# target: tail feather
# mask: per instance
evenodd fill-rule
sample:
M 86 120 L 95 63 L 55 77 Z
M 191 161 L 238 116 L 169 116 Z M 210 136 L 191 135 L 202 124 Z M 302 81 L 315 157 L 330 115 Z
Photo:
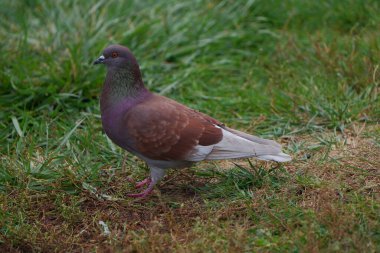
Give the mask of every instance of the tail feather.
M 225 127 L 226 130 L 234 134 L 243 138 L 259 144 L 269 145 L 277 147 L 281 149 L 282 147 L 280 144 L 272 140 L 269 140 L 254 136 L 238 130 Z
M 285 162 L 291 161 L 293 159 L 290 156 L 282 152 L 281 153 L 274 155 L 270 155 L 258 156 L 257 159 L 262 160 L 268 161 Z
M 261 160 L 269 160 L 273 161 L 282 162 L 290 161 L 291 157 L 281 151 L 281 145 L 273 141 L 264 139 L 241 132 L 240 131 L 228 128 L 222 129 L 223 133 L 223 137 L 222 141 L 214 145 L 211 151 L 207 156 L 206 159 L 209 160 L 228 159 L 233 158 L 242 158 L 255 157 Z

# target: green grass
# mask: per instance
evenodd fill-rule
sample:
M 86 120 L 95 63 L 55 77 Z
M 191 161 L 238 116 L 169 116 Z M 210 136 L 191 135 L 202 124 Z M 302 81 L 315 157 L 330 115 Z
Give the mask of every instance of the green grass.
M 0 6 L 0 208 L 0 250 L 5 251 L 127 251 L 230 252 L 234 251 L 283 252 L 373 252 L 380 251 L 380 188 L 379 137 L 380 101 L 379 97 L 380 61 L 380 5 L 378 1 L 343 0 L 305 1 L 298 0 L 214 1 L 1 1 Z M 101 127 L 98 98 L 106 70 L 91 64 L 108 44 L 124 44 L 134 52 L 141 66 L 145 83 L 150 89 L 211 115 L 232 127 L 279 141 L 294 158 L 292 162 L 281 165 L 251 161 L 201 163 L 193 168 L 170 173 L 146 201 L 128 199 L 125 194 L 133 190 L 125 176 L 142 178 L 149 172 L 143 163 L 129 154 L 125 168 L 121 165 L 125 153 L 107 139 Z M 111 231 L 107 236 L 98 221 L 104 221 Z

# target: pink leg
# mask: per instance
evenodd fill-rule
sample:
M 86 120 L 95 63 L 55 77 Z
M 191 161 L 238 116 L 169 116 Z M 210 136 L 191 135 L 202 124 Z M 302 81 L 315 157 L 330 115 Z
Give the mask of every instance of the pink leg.
M 148 184 L 150 184 L 151 180 L 151 179 L 152 178 L 148 177 L 146 178 L 140 182 L 137 182 L 135 186 L 135 188 L 140 188 L 145 185 Z
M 135 180 L 131 179 L 133 178 L 127 177 L 127 181 L 133 184 L 135 184 L 135 188 L 140 188 L 145 185 L 150 183 L 151 181 L 151 179 L 152 178 L 148 177 L 143 180 L 139 182 L 135 182 Z
M 154 185 L 155 184 L 150 183 L 150 184 L 147 189 L 146 188 L 143 192 L 134 194 L 127 194 L 127 196 L 135 198 L 143 198 L 147 196 L 148 194 L 152 192 Z
M 151 172 L 151 176 L 136 184 L 136 188 L 139 188 L 149 183 L 149 186 L 143 191 L 139 193 L 133 194 L 127 194 L 127 196 L 135 198 L 142 198 L 146 197 L 149 193 L 151 193 L 155 185 L 165 174 L 165 171 L 166 170 L 155 167 L 150 167 Z

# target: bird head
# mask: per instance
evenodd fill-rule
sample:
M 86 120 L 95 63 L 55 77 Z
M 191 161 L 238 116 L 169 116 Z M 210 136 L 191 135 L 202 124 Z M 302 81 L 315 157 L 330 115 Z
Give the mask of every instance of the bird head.
M 119 45 L 112 45 L 104 49 L 103 54 L 96 60 L 95 60 L 93 64 L 104 64 L 108 67 L 125 68 L 130 68 L 133 66 L 137 65 L 137 62 L 134 56 L 127 47 L 126 47 Z

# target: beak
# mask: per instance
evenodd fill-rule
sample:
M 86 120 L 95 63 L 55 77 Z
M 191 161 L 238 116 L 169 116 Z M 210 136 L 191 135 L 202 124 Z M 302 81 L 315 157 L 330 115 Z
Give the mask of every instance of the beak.
M 102 54 L 98 59 L 93 62 L 94 65 L 103 63 L 105 59 L 105 58 Z

